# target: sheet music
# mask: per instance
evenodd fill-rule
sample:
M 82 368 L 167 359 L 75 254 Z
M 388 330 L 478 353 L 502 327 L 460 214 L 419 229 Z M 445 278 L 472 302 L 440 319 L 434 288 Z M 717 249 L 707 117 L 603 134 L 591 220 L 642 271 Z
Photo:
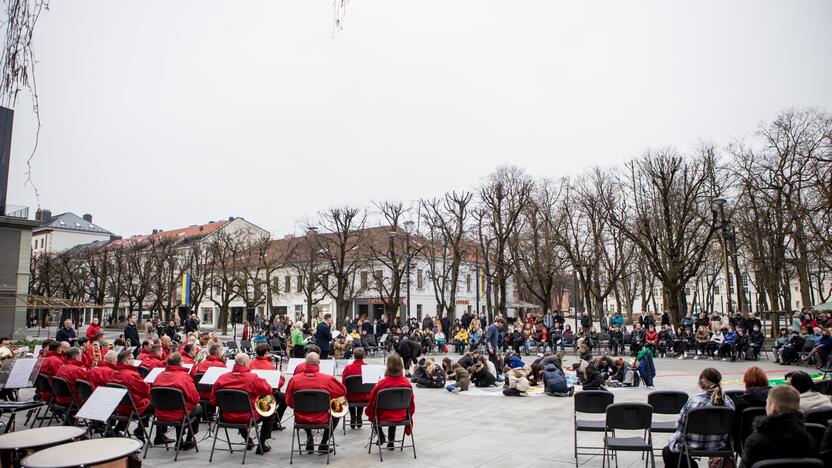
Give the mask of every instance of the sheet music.
M 335 362 L 337 375 L 341 375 L 343 373 L 343 369 L 352 361 L 349 360 L 343 359 L 341 360 L 336 360 Z
M 21 358 L 14 360 L 4 388 L 9 389 L 22 388 L 31 387 L 30 377 L 38 360 L 35 358 Z
M 199 382 L 200 384 L 209 385 L 213 385 L 220 376 L 227 373 L 231 372 L 231 370 L 227 368 L 223 367 L 216 367 L 209 367 L 204 373 L 202 378 Z
M 227 360 L 226 361 L 226 368 L 232 371 L 235 364 L 235 360 L 233 359 L 229 359 Z
M 278 389 L 280 380 L 280 372 L 276 370 L 258 369 L 253 369 L 251 372 L 263 379 L 266 380 L 273 389 Z
M 190 372 L 193 367 L 193 364 L 191 363 L 183 363 L 182 366 Z
M 290 358 L 287 365 L 286 373 L 288 374 L 292 374 L 293 375 L 297 366 L 302 363 L 306 363 L 304 358 Z
M 155 368 L 151 369 L 147 376 L 144 379 L 145 382 L 152 385 L 155 381 L 155 379 L 166 369 L 162 367 L 157 367 L 159 368 Z
M 42 345 L 35 345 L 33 352 L 33 354 L 35 357 L 39 356 L 42 350 Z
M 114 346 L 113 349 L 117 354 L 121 352 L 124 348 L 123 346 Z
M 380 365 L 365 365 L 361 367 L 362 372 L 361 374 L 362 378 L 362 382 L 366 384 L 376 384 L 380 379 L 384 377 L 385 367 Z
M 25 353 L 29 352 L 29 347 L 27 346 L 23 346 L 19 347 L 14 350 L 14 354 Z
M 319 369 L 320 373 L 327 374 L 331 376 L 335 375 L 335 360 L 326 360 L 320 362 Z
M 133 366 L 136 367 L 140 367 L 141 365 L 141 361 L 139 360 L 133 360 L 132 363 Z
M 336 330 L 331 333 L 332 335 L 333 340 L 337 339 L 340 335 L 340 331 Z
M 85 419 L 106 422 L 110 417 L 126 393 L 126 389 L 101 386 L 96 388 L 92 394 L 78 411 L 77 417 Z
M 380 338 L 378 342 L 381 343 L 385 343 L 387 341 L 388 335 L 388 334 L 384 333 Z

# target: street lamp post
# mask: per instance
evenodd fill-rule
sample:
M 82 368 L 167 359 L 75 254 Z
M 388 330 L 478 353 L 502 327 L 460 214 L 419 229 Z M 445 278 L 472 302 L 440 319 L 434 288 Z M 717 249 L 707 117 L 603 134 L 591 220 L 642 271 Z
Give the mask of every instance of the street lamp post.
M 408 220 L 403 223 L 406 231 L 406 273 L 406 294 L 407 306 L 406 310 L 407 314 L 407 320 L 409 320 L 411 316 L 411 279 L 410 275 L 411 263 L 410 240 L 411 236 L 411 231 L 414 225 L 414 221 Z M 405 321 L 404 317 L 402 319 L 402 325 Z
M 726 295 L 728 299 L 728 309 L 727 313 L 729 317 L 733 314 L 730 290 L 730 277 L 727 238 L 727 222 L 724 213 L 724 207 L 726 200 L 721 198 L 712 199 L 712 210 L 719 213 L 721 224 L 723 259 L 724 276 Z

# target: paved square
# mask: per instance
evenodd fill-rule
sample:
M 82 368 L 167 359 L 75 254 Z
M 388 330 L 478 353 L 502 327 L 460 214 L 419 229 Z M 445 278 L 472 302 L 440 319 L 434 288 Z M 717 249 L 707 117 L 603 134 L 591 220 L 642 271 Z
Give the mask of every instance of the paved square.
M 348 429 L 345 438 L 340 427 L 337 432 L 338 453 L 330 458 L 332 467 L 401 466 L 452 467 L 548 467 L 573 466 L 572 399 L 551 397 L 545 395 L 513 398 L 500 395 L 451 394 L 442 389 L 417 389 L 415 390 L 416 406 L 414 432 L 418 458 L 414 460 L 411 452 L 384 452 L 384 463 L 379 463 L 377 451 L 368 455 L 365 445 L 369 437 L 369 427 L 358 430 Z M 740 389 L 743 371 L 755 363 L 775 376 L 780 376 L 789 369 L 765 360 L 758 362 L 727 362 L 680 359 L 655 359 L 658 375 L 655 381 L 656 390 L 680 390 L 690 393 L 697 392 L 697 375 L 705 367 L 715 367 L 723 373 L 726 389 Z M 270 443 L 272 451 L 263 457 L 249 452 L 245 466 L 288 465 L 292 420 L 288 419 L 287 430 L 275 433 Z M 239 465 L 242 453 L 216 452 L 212 465 L 207 462 L 211 439 L 200 444 L 200 453 L 188 452 L 180 455 L 179 462 L 194 467 Z M 646 395 L 651 391 L 643 387 L 611 389 L 617 401 L 646 401 Z M 152 448 L 144 462 L 146 466 L 163 466 L 172 462 L 174 453 Z M 295 456 L 294 467 L 325 466 L 325 456 L 313 455 Z M 639 455 L 621 454 L 618 466 L 645 466 Z M 600 457 L 581 456 L 580 466 L 602 466 Z M 593 444 L 602 440 L 599 434 L 580 434 L 580 438 Z M 658 434 L 654 440 L 656 447 L 663 447 L 667 434 Z M 369 359 L 369 363 L 381 363 L 381 359 Z M 657 456 L 657 466 L 662 466 L 661 457 Z

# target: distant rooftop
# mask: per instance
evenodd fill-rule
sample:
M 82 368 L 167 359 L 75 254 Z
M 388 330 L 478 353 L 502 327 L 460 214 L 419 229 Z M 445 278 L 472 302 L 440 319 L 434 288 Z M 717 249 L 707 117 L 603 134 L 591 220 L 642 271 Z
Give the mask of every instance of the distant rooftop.
M 91 233 L 104 234 L 114 236 L 113 233 L 95 224 L 91 220 L 91 216 L 87 215 L 87 219 L 70 212 L 66 212 L 55 216 L 51 216 L 44 218 L 39 228 L 34 229 L 34 233 L 46 229 L 53 229 L 73 231 L 79 231 Z

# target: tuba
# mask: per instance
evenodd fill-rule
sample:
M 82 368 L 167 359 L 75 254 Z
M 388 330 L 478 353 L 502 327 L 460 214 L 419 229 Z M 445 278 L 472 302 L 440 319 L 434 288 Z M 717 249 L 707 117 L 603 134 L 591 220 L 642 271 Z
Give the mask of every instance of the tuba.
M 92 367 L 97 367 L 102 359 L 102 355 L 101 348 L 98 342 L 94 342 L 91 346 L 92 346 Z
M 330 412 L 333 418 L 341 418 L 345 416 L 348 411 L 348 404 L 346 398 L 342 396 L 343 397 L 334 398 L 330 400 Z
M 262 417 L 268 417 L 275 413 L 277 406 L 277 402 L 273 394 L 267 394 L 258 398 L 255 402 L 255 411 Z
M 200 363 L 206 358 L 207 354 L 207 348 L 202 348 L 197 354 L 194 359 L 192 369 L 195 374 L 196 370 Z

